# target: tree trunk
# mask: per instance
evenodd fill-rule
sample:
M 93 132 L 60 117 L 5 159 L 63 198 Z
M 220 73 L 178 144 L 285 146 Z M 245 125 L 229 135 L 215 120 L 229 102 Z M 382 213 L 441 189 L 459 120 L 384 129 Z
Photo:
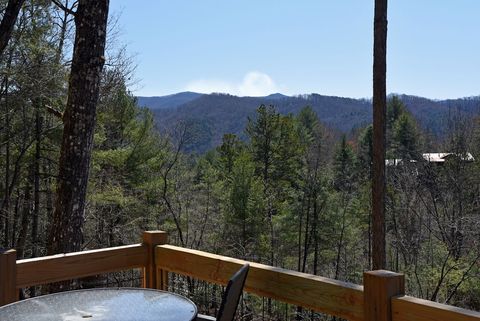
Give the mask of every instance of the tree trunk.
M 15 203 L 13 217 L 13 221 L 12 230 L 13 232 L 11 236 L 11 246 L 12 248 L 16 248 L 16 234 L 19 218 L 20 216 L 19 211 L 20 193 L 18 189 L 17 190 L 17 195 L 15 199 Z
M 310 235 L 309 231 L 310 227 L 309 223 L 310 215 L 310 204 L 311 198 L 310 191 L 307 197 L 307 198 L 307 200 L 306 219 L 305 226 L 304 247 L 303 261 L 302 264 L 301 272 L 305 273 L 306 271 L 306 263 L 308 256 L 308 252 L 310 244 Z
M 312 230 L 314 246 L 313 272 L 314 275 L 318 275 L 318 271 L 319 251 L 319 246 L 318 233 L 317 226 L 319 222 L 317 193 L 315 192 L 314 191 L 313 198 L 313 223 Z
M 35 109 L 35 139 L 36 145 L 35 145 L 34 168 L 34 205 L 31 236 L 32 238 L 32 257 L 37 257 L 38 239 L 38 224 L 40 209 L 40 166 L 41 150 L 42 128 L 42 124 L 43 120 L 40 114 L 41 100 L 37 98 Z
M 374 31 L 374 49 L 373 78 L 373 169 L 372 202 L 373 262 L 373 270 L 384 269 L 386 264 L 385 235 L 385 172 L 385 147 L 386 125 L 386 55 L 387 33 L 387 0 L 375 0 Z
M 18 15 L 23 4 L 25 0 L 9 0 L 3 16 L 2 20 L 0 24 L 0 56 L 2 55 L 7 45 L 13 31 Z
M 4 100 L 5 108 L 5 142 L 6 140 L 5 149 L 5 186 L 5 193 L 3 203 L 1 209 L 0 214 L 3 214 L 4 220 L 4 247 L 8 249 L 9 231 L 10 203 L 10 196 L 11 192 L 10 185 L 10 113 L 8 101 L 9 78 L 5 78 L 5 96 Z
M 17 258 L 20 259 L 24 258 L 25 247 L 28 229 L 29 223 L 29 219 L 31 215 L 31 186 L 28 180 L 25 187 L 22 209 L 22 213 L 21 226 L 17 241 L 16 249 L 17 251 Z
M 85 202 L 96 114 L 96 107 L 99 95 L 100 80 L 105 58 L 104 57 L 109 0 L 100 0 L 96 1 L 80 0 L 75 17 L 76 33 L 67 103 L 63 118 L 64 128 L 59 167 L 59 176 L 53 220 L 49 237 L 49 254 L 77 251 L 81 249 L 83 237 L 83 230 Z
M 303 196 L 301 202 L 301 208 L 299 216 L 298 235 L 297 255 L 298 256 L 297 267 L 297 271 L 301 271 L 302 253 L 302 236 L 303 218 L 304 208 L 305 196 Z

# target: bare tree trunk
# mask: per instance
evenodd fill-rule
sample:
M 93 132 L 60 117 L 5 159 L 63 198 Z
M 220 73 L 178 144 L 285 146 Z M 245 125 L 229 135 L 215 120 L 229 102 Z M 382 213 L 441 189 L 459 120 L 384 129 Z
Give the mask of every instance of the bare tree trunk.
M 342 228 L 341 228 L 339 240 L 337 248 L 337 254 L 335 268 L 335 274 L 334 278 L 337 279 L 339 278 L 340 268 L 340 264 L 341 252 L 343 247 L 345 231 L 346 227 L 346 214 L 347 208 L 346 199 L 345 201 L 346 196 L 344 196 L 343 205 L 344 206 L 342 216 Z
M 303 196 L 301 202 L 301 208 L 299 216 L 298 235 L 297 254 L 298 258 L 297 265 L 297 271 L 301 271 L 302 250 L 302 234 L 303 218 L 304 206 L 304 202 L 305 196 Z
M 15 248 L 16 246 L 16 233 L 19 219 L 20 215 L 19 214 L 19 210 L 20 194 L 18 188 L 17 190 L 17 194 L 15 199 L 15 203 L 13 215 L 12 233 L 11 238 L 11 244 L 12 248 Z
M 308 232 L 310 228 L 309 220 L 310 216 L 310 204 L 311 198 L 310 193 L 307 197 L 306 219 L 305 227 L 304 246 L 303 260 L 302 263 L 301 272 L 306 272 L 306 263 L 308 255 L 308 252 L 310 244 L 310 234 L 312 234 Z
M 45 229 L 46 231 L 50 231 L 50 225 L 53 221 L 54 199 L 54 193 L 52 187 L 53 183 L 52 185 L 53 179 L 49 176 L 53 176 L 50 164 L 44 164 L 43 169 L 47 176 L 48 177 L 45 182 L 45 210 L 46 216 Z
M 70 9 L 69 2 L 68 0 L 67 0 L 64 5 L 65 7 L 69 9 L 69 10 L 63 10 L 63 16 L 60 20 L 59 27 L 60 25 L 60 30 L 59 41 L 58 46 L 56 51 L 55 62 L 58 64 L 60 64 L 62 58 L 63 50 L 67 33 L 68 26 L 71 21 L 70 14 L 71 16 L 70 10 L 74 11 L 73 10 L 74 4 Z
M 8 92 L 9 82 L 8 78 L 5 78 L 5 99 L 4 97 L 5 105 L 5 138 L 6 142 L 5 147 L 5 193 L 2 208 L 1 214 L 3 214 L 4 220 L 4 247 L 8 248 L 9 231 L 10 203 L 10 196 L 11 192 L 10 185 L 10 113 L 8 101 Z
M 375 0 L 374 31 L 374 49 L 373 78 L 373 169 L 372 202 L 373 262 L 373 269 L 384 269 L 386 264 L 385 217 L 385 193 L 386 179 L 385 174 L 386 118 L 386 55 L 387 33 L 387 0 Z
M 368 240 L 367 259 L 367 269 L 372 269 L 372 217 L 373 216 L 369 215 L 368 220 Z
M 35 147 L 34 166 L 33 171 L 34 169 L 34 205 L 31 236 L 32 238 L 32 257 L 37 257 L 38 237 L 38 224 L 40 208 L 40 167 L 41 147 L 42 119 L 40 113 L 41 103 L 40 99 L 37 99 L 35 109 L 36 107 L 35 122 L 35 139 L 36 143 Z
M 78 9 L 75 15 L 76 33 L 72 66 L 69 82 L 69 88 L 67 104 L 63 118 L 64 128 L 59 167 L 59 176 L 53 220 L 49 237 L 49 254 L 77 251 L 81 249 L 83 237 L 83 230 L 85 203 L 94 129 L 96 117 L 96 107 L 99 95 L 100 79 L 105 59 L 104 57 L 109 0 L 100 0 L 96 1 L 80 0 L 78 4 Z
M 317 227 L 319 219 L 317 193 L 315 192 L 313 196 L 313 223 L 312 230 L 314 246 L 314 252 L 313 269 L 313 273 L 314 275 L 318 275 L 318 268 L 319 252 L 319 248 L 318 231 Z
M 27 235 L 28 230 L 31 207 L 30 195 L 31 193 L 31 186 L 29 181 L 27 181 L 24 192 L 22 211 L 21 228 L 18 236 L 16 249 L 17 251 L 17 258 L 24 259 L 24 253 Z

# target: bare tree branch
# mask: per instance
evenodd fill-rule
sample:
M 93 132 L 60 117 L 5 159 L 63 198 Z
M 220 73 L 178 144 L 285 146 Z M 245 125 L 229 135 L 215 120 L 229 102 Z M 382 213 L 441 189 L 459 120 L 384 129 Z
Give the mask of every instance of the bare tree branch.
M 63 121 L 63 113 L 60 111 L 50 106 L 46 105 L 45 106 L 46 110 L 51 114 L 55 116 L 64 122 Z
M 76 5 L 76 1 L 74 4 L 71 9 L 67 7 L 57 0 L 52 0 L 53 3 L 62 10 L 71 15 L 75 16 L 76 12 L 72 10 Z

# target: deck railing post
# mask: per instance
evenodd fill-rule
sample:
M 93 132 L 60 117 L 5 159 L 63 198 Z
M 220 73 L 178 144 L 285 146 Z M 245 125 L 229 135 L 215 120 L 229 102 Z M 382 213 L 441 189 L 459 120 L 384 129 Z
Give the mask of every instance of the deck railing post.
M 14 302 L 18 300 L 18 292 L 16 289 L 16 250 L 10 250 L 4 251 L 0 250 L 0 306 Z
M 365 272 L 363 281 L 364 285 L 364 320 L 373 321 L 391 321 L 392 319 L 391 298 L 395 296 L 404 295 L 404 275 L 398 273 L 382 270 Z
M 163 231 L 143 231 L 143 244 L 147 245 L 148 249 L 148 258 L 147 265 L 144 270 L 143 287 L 148 288 L 153 288 L 166 289 L 167 285 L 167 273 L 161 270 L 157 271 L 155 260 L 155 246 L 169 243 L 168 242 L 168 234 Z

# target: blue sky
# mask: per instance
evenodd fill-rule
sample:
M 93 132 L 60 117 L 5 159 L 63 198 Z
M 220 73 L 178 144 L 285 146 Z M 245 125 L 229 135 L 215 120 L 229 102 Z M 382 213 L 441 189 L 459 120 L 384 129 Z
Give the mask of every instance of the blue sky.
M 311 93 L 349 97 L 372 97 L 373 0 L 125 0 L 111 0 L 111 14 L 119 15 L 120 37 L 137 64 L 136 77 L 140 82 L 134 88 L 134 94 L 147 96 L 164 95 L 187 90 L 202 92 L 227 92 L 238 95 L 265 95 L 276 92 L 292 95 Z M 440 99 L 480 95 L 480 0 L 389 0 L 387 88 L 389 93 L 403 93 Z

